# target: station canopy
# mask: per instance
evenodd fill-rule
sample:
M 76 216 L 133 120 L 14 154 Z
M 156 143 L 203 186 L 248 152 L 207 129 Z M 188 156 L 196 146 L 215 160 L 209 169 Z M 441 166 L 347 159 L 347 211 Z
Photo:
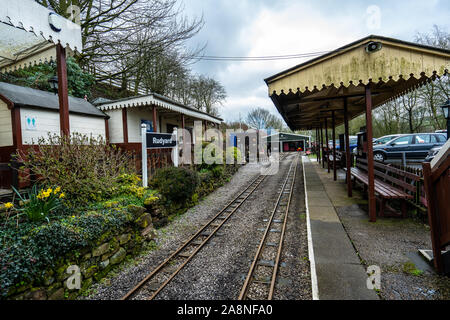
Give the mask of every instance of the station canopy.
M 372 35 L 301 64 L 270 77 L 265 80 L 269 90 L 269 95 L 278 110 L 291 130 L 310 130 L 314 128 L 319 128 L 326 118 L 331 119 L 331 111 L 335 111 L 336 127 L 344 123 L 343 109 L 344 99 L 347 99 L 348 118 L 352 119 L 364 113 L 366 108 L 365 95 L 366 87 L 371 88 L 372 102 L 372 109 L 382 105 L 428 82 L 442 76 L 447 75 L 450 68 L 450 51 L 443 49 L 407 42 L 395 39 Z M 369 54 L 365 49 L 370 42 L 382 45 Z
M 56 45 L 59 44 L 65 49 L 69 55 L 82 51 L 81 27 L 73 22 L 58 15 L 32 0 L 0 0 L 0 72 L 4 73 L 14 71 L 18 69 L 38 64 L 56 60 Z

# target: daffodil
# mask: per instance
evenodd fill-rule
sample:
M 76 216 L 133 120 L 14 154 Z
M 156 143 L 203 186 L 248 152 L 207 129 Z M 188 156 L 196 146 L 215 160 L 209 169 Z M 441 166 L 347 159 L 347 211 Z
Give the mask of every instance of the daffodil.
M 4 205 L 6 209 L 9 209 L 15 206 L 10 202 L 9 202 Z
M 63 193 L 61 193 L 59 197 L 61 199 L 65 197 L 65 194 Z
M 57 187 L 56 189 L 55 187 L 54 194 L 60 193 L 59 192 L 61 191 L 61 187 Z

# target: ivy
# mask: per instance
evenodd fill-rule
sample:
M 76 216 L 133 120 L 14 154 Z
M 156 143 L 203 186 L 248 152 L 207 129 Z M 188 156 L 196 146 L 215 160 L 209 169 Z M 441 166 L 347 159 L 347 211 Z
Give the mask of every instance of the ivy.
M 62 257 L 75 250 L 79 250 L 94 245 L 96 240 L 100 238 L 106 232 L 114 233 L 132 224 L 132 215 L 123 209 L 117 208 L 91 211 L 79 216 L 61 217 L 46 224 L 40 224 L 29 222 L 22 222 L 17 227 L 14 221 L 6 221 L 0 230 L 0 239 L 2 239 L 2 246 L 0 250 L 0 296 L 5 297 L 12 287 L 26 283 L 43 276 L 45 271 L 50 267 L 54 267 L 56 262 Z
M 56 65 L 55 61 L 48 63 L 40 64 L 15 71 L 6 75 L 1 75 L 1 81 L 23 86 L 31 87 L 37 89 L 47 91 L 51 91 L 51 89 L 48 80 L 57 74 Z M 86 72 L 84 72 L 76 62 L 74 58 L 70 57 L 67 60 L 68 95 L 83 98 L 86 96 L 89 98 L 91 94 L 91 90 L 95 82 L 94 76 Z

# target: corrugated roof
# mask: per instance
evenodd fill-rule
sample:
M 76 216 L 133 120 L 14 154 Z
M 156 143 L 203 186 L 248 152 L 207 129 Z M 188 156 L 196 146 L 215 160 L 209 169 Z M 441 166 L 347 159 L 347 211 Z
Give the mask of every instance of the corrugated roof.
M 49 92 L 2 82 L 0 82 L 0 94 L 12 102 L 17 106 L 33 107 L 56 110 L 59 110 L 59 100 L 58 95 Z M 107 118 L 108 116 L 86 100 L 69 96 L 69 112 Z

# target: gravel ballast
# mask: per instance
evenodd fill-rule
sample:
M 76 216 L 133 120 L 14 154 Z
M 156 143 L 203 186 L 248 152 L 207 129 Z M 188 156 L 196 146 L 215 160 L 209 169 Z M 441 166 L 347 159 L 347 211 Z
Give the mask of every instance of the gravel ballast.
M 224 300 L 237 298 L 240 291 L 262 235 L 258 229 L 264 226 L 263 219 L 269 216 L 278 195 L 276 191 L 279 190 L 295 154 L 291 154 L 280 163 L 279 174 L 267 177 L 259 187 L 200 251 L 159 294 L 156 299 Z M 92 287 L 94 293 L 85 299 L 119 299 L 165 259 L 252 181 L 260 174 L 261 166 L 251 164 L 240 168 L 231 181 L 208 196 L 198 205 L 176 219 L 166 227 L 158 230 L 156 249 L 146 252 L 133 261 L 123 266 L 120 271 Z M 307 259 L 306 225 L 304 221 L 304 199 L 300 196 L 294 198 L 288 222 L 286 241 L 282 257 L 283 266 L 280 270 L 280 284 L 276 286 L 275 299 L 310 299 L 309 265 Z M 299 162 L 294 195 L 303 195 L 303 181 L 300 160 Z

